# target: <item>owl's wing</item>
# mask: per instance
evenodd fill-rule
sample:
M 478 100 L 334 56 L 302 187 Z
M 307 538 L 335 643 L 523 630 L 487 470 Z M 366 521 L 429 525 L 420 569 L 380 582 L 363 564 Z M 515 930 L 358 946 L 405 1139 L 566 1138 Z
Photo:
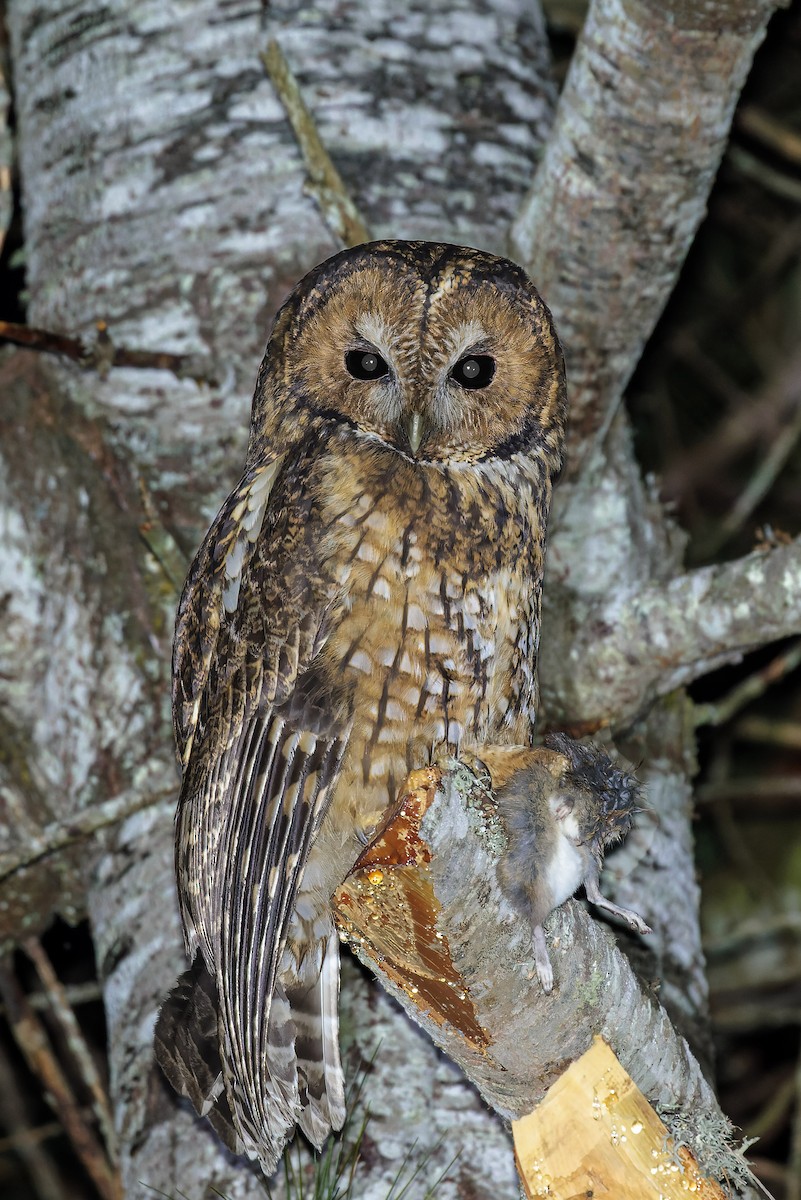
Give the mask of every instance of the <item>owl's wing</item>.
M 260 462 L 248 471 L 220 509 L 192 563 L 179 601 L 173 645 L 172 678 L 172 705 L 174 729 L 179 757 L 183 766 L 187 764 L 200 717 L 201 703 L 207 690 L 211 665 L 223 628 L 237 612 L 243 574 L 262 529 L 272 488 L 285 460 L 284 454 Z
M 270 488 L 282 465 L 278 462 L 252 470 L 222 508 L 192 568 L 179 609 L 174 662 L 174 714 L 184 776 L 178 812 L 177 864 L 182 912 L 192 967 L 163 1007 L 156 1033 L 157 1056 L 174 1086 L 208 1116 L 232 1148 L 258 1157 L 270 1171 L 287 1137 L 312 1101 L 322 1108 L 324 1124 L 341 1123 L 341 1075 L 337 1048 L 325 1047 L 335 1068 L 327 1095 L 310 1097 L 299 1082 L 294 1047 L 296 1033 L 278 972 L 299 880 L 336 780 L 349 731 L 345 709 L 317 678 L 314 660 L 330 626 L 334 597 L 321 582 L 304 524 L 289 517 L 263 530 Z M 328 956 L 323 945 L 317 972 L 322 1013 L 331 1008 L 331 972 L 320 971 Z M 192 1019 L 209 1043 L 209 1007 L 218 1007 L 218 1045 L 197 1046 Z

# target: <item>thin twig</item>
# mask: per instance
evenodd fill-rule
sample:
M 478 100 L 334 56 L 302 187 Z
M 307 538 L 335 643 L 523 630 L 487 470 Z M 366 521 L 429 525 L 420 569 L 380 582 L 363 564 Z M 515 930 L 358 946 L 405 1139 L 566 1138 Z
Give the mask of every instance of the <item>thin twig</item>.
M 746 274 L 737 285 L 731 288 L 719 304 L 709 306 L 705 313 L 694 315 L 691 323 L 692 335 L 699 341 L 707 341 L 712 332 L 730 327 L 733 319 L 746 311 L 750 311 L 776 289 L 777 281 L 785 270 L 794 270 L 801 241 L 801 215 L 774 232 L 769 244 L 750 273 Z M 677 334 L 680 339 L 687 336 L 688 330 Z
M 725 851 L 731 861 L 738 869 L 744 883 L 758 900 L 767 899 L 775 903 L 776 889 L 772 879 L 762 867 L 736 820 L 730 799 L 725 793 L 720 791 L 715 794 L 712 804 L 712 817 Z M 727 782 L 731 777 L 731 738 L 726 736 L 709 766 L 709 777 L 711 785 Z
M 23 1147 L 37 1146 L 53 1137 L 63 1136 L 64 1130 L 59 1121 L 52 1121 L 43 1125 L 28 1129 L 23 1129 L 4 1137 L 0 1138 L 0 1155 L 14 1152 L 23 1155 Z
M 786 1186 L 786 1169 L 781 1165 L 763 1156 L 754 1155 L 749 1157 L 750 1164 L 756 1176 L 765 1195 L 770 1196 L 783 1194 L 783 1190 Z M 776 1191 L 772 1192 L 767 1190 L 768 1186 Z
M 791 1128 L 791 1134 L 790 1147 L 787 1166 L 787 1177 L 786 1200 L 801 1200 L 801 1053 L 799 1053 L 795 1075 L 795 1110 Z
M 37 835 L 30 837 L 23 845 L 0 854 L 0 882 L 15 871 L 36 861 L 46 855 L 87 837 L 105 827 L 116 823 L 141 810 L 157 804 L 175 793 L 173 789 L 164 789 L 153 792 L 146 789 L 135 789 L 120 794 L 62 821 L 54 822 L 47 826 Z
M 94 1183 L 103 1200 L 122 1200 L 122 1190 L 120 1178 L 111 1168 L 100 1143 L 84 1118 L 67 1079 L 53 1054 L 43 1025 L 31 1008 L 11 968 L 10 960 L 0 966 L 0 987 L 13 1036 L 31 1070 L 41 1082 L 48 1100 L 61 1121 L 77 1155 Z
M 746 1033 L 766 1029 L 784 1029 L 801 1025 L 801 1008 L 797 1005 L 778 1005 L 774 999 L 757 1002 L 732 1002 L 718 992 L 731 989 L 717 989 L 713 981 L 712 994 L 715 1028 L 721 1032 Z M 786 985 L 792 986 L 797 980 L 797 973 L 777 980 L 775 971 L 763 979 L 764 991 Z M 746 989 L 754 985 L 754 971 L 746 967 L 740 974 L 737 984 L 740 989 Z
M 749 1122 L 744 1132 L 747 1137 L 757 1139 L 761 1141 L 782 1129 L 795 1099 L 796 1087 L 796 1081 L 792 1075 L 771 1092 L 769 1098 L 756 1115 Z
M 102 988 L 97 980 L 93 980 L 84 983 L 66 986 L 62 985 L 65 998 L 73 1009 L 81 1005 L 102 1000 L 103 995 Z M 33 992 L 28 994 L 28 1001 L 34 1011 L 42 1011 L 49 1008 L 49 998 L 44 992 Z M 4 1016 L 4 1009 L 0 1003 L 0 1017 Z
M 789 810 L 797 811 L 801 798 L 801 777 L 797 775 L 781 776 L 762 776 L 739 776 L 702 784 L 696 791 L 696 799 L 703 803 L 714 803 L 721 797 L 732 802 L 745 799 L 752 810 L 755 799 L 759 804 L 762 814 L 765 801 L 793 801 L 787 806 Z
M 701 349 L 695 336 L 686 331 L 672 339 L 672 350 L 675 356 L 698 373 L 707 388 L 726 401 L 731 410 L 715 427 L 711 434 L 686 451 L 664 475 L 661 489 L 663 496 L 675 499 L 705 480 L 712 473 L 754 445 L 757 440 L 781 426 L 782 422 L 791 423 L 799 408 L 799 380 L 801 376 L 801 353 L 794 354 L 782 369 L 755 393 L 749 394 L 737 385 L 722 368 Z M 794 246 L 797 251 L 801 228 Z
M 789 721 L 777 721 L 771 718 L 752 716 L 739 720 L 734 728 L 734 735 L 741 740 L 767 744 L 789 749 L 801 750 L 801 723 Z
M 92 1098 L 92 1108 L 105 1142 L 107 1152 L 112 1163 L 118 1163 L 118 1149 L 113 1120 L 106 1092 L 83 1034 L 68 999 L 64 988 L 57 976 L 38 938 L 28 938 L 23 943 L 23 949 L 33 963 L 48 999 L 50 1011 L 63 1032 L 67 1044 L 82 1078 Z
M 726 152 L 726 160 L 741 174 L 756 181 L 769 192 L 796 203 L 801 202 L 801 183 L 790 175 L 769 166 L 758 157 L 746 151 L 743 147 L 732 144 Z
M 704 950 L 708 960 L 727 958 L 757 944 L 784 937 L 793 936 L 797 942 L 801 941 L 801 914 L 792 912 L 777 911 L 771 914 L 762 913 L 758 916 L 744 920 L 728 932 L 713 939 L 704 939 Z
M 0 146 L 3 152 L 0 158 L 0 253 L 3 248 L 7 234 L 13 218 L 12 139 L 9 129 L 9 111 L 11 106 L 10 89 L 4 68 L 5 63 L 0 62 Z M 6 57 L 4 48 L 3 58 Z
M 713 556 L 745 522 L 770 489 L 786 463 L 801 436 L 801 376 L 800 372 L 798 391 L 795 400 L 795 411 L 789 424 L 778 432 L 767 454 L 730 510 L 718 526 L 713 537 L 706 542 L 706 552 Z
M 801 813 L 801 778 L 797 776 L 761 776 L 736 777 L 718 782 L 701 784 L 695 791 L 696 802 L 706 807 L 717 804 L 721 796 L 737 816 L 753 819 L 756 813 L 760 819 L 772 820 L 796 819 Z
M 202 361 L 195 355 L 133 349 L 116 346 L 109 335 L 106 323 L 102 321 L 96 322 L 97 335 L 94 344 L 88 345 L 80 339 L 31 326 L 0 320 L 0 340 L 42 352 L 68 358 L 84 368 L 97 371 L 104 378 L 111 368 L 120 367 L 169 370 L 179 378 L 189 378 L 198 383 L 214 384 L 215 380 L 209 370 L 210 364 Z
M 726 723 L 747 704 L 764 694 L 769 687 L 782 679 L 801 664 L 801 638 L 799 638 L 762 668 L 738 684 L 720 701 L 696 706 L 695 712 L 695 726 L 711 725 L 718 726 Z
M 735 123 L 737 128 L 797 166 L 801 166 L 801 136 L 766 111 L 754 105 L 745 105 L 739 109 Z
M 4 1049 L 0 1046 L 0 1122 L 8 1132 L 8 1136 L 0 1141 L 0 1153 L 16 1153 L 29 1177 L 36 1200 L 69 1200 L 69 1194 L 47 1147 L 41 1144 L 44 1139 L 39 1136 L 39 1130 L 28 1126 L 26 1119 L 27 1102 L 18 1087 L 15 1073 L 8 1060 Z M 52 1123 L 48 1128 L 54 1128 L 55 1133 L 63 1134 L 63 1128 L 60 1123 Z
M 371 240 L 371 235 L 322 141 L 313 117 L 304 101 L 297 81 L 283 52 L 275 39 L 270 39 L 266 51 L 261 58 L 270 79 L 283 105 L 301 151 L 308 175 L 308 188 L 316 199 L 324 219 L 332 233 L 349 248 Z

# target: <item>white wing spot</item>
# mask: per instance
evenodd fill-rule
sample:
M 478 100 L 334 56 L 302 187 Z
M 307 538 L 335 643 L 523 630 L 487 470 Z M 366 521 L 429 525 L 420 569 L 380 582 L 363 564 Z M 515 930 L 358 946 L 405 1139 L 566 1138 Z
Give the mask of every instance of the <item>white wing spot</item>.
M 241 573 L 245 555 L 245 539 L 238 537 L 225 559 L 224 567 L 226 576 L 230 579 L 236 579 Z
M 450 744 L 458 748 L 461 744 L 463 736 L 463 727 L 458 721 L 450 720 L 448 724 L 447 739 Z
M 238 534 L 224 561 L 224 575 L 228 581 L 223 590 L 222 599 L 224 610 L 232 614 L 236 609 L 239 600 L 241 574 L 250 548 L 259 536 L 272 485 L 282 465 L 284 456 L 281 456 L 258 471 L 231 512 L 232 519 L 240 526 Z
M 305 755 L 310 755 L 316 746 L 316 738 L 314 734 L 308 731 L 302 731 L 300 735 L 299 744 L 300 751 Z
M 366 526 L 379 532 L 384 530 L 387 526 L 388 520 L 386 515 L 378 509 L 374 509 L 368 516 L 365 521 Z
M 357 551 L 357 556 L 360 560 L 372 563 L 377 563 L 383 560 L 378 548 L 371 543 L 363 540 L 359 545 Z
M 237 576 L 230 580 L 223 590 L 222 595 L 222 601 L 225 612 L 232 613 L 236 611 L 240 591 L 241 577 Z

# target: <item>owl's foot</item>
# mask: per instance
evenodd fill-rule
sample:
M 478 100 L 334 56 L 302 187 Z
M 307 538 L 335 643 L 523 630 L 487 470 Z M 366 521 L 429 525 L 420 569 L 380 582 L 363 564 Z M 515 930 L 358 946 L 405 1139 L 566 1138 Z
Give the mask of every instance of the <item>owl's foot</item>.
M 545 768 L 555 779 L 560 780 L 570 766 L 568 758 L 561 753 L 542 747 L 533 747 L 518 745 L 479 745 L 471 747 L 462 747 L 458 759 L 479 775 L 489 771 L 493 790 L 497 790 L 505 786 L 520 771 L 529 769 L 535 765 Z

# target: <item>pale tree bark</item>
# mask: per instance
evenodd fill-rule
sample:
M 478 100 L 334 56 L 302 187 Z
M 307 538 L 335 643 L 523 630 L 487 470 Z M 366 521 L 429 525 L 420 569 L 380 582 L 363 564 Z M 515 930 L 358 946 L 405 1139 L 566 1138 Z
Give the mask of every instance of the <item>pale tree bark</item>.
M 130 814 L 97 842 L 41 859 L 5 881 L 3 900 L 24 882 L 27 898 L 2 925 L 8 939 L 43 926 L 52 911 L 90 911 L 108 1014 L 113 1097 L 127 1194 L 143 1194 L 139 1181 L 194 1197 L 214 1186 L 232 1199 L 258 1190 L 253 1174 L 225 1156 L 209 1132 L 174 1105 L 151 1068 L 151 1034 L 157 1004 L 183 966 L 174 896 L 170 790 L 176 786 L 166 705 L 170 626 L 176 591 L 197 538 L 240 469 L 251 387 L 271 316 L 297 277 L 338 246 L 305 188 L 300 152 L 257 55 L 272 34 L 282 46 L 337 166 L 374 235 L 439 238 L 502 250 L 550 126 L 554 102 L 541 15 L 529 0 L 486 6 L 463 1 L 302 6 L 197 0 L 59 4 L 56 0 L 13 0 L 9 7 L 32 323 L 75 334 L 103 317 L 117 343 L 191 354 L 208 364 L 208 385 L 156 371 L 113 370 L 105 379 L 68 367 L 34 367 L 21 355 L 4 367 L 19 395 L 0 442 L 5 554 L 0 592 L 9 596 L 0 663 L 4 790 L 15 824 L 10 859 L 45 827 L 117 796 Z M 704 23 L 693 25 L 691 5 L 665 6 L 595 3 L 534 194 L 516 226 L 516 246 L 563 328 L 583 433 L 603 432 L 699 223 L 737 93 L 772 6 L 706 4 Z M 667 1009 L 703 1057 L 706 998 L 690 834 L 692 743 L 684 701 L 662 695 L 724 658 L 799 625 L 774 608 L 753 630 L 718 618 L 718 591 L 678 572 L 680 541 L 644 488 L 622 417 L 616 417 L 603 448 L 561 492 L 552 543 L 542 676 L 548 720 L 599 719 L 618 729 L 620 745 L 643 769 L 659 825 L 617 890 L 618 902 L 641 908 L 657 929 L 646 971 L 662 978 Z M 516 1196 L 508 1136 L 457 1073 L 363 976 L 350 975 L 343 1022 L 357 1059 L 369 1060 L 378 1027 L 385 1031 L 369 1081 L 371 1159 L 359 1195 L 382 1196 L 408 1140 L 430 1150 L 444 1129 L 450 1136 L 425 1170 L 432 1177 L 459 1148 L 459 1161 L 437 1195 Z M 648 185 L 657 135 L 664 154 L 650 192 L 621 186 L 608 131 L 625 131 L 625 178 Z M 570 111 L 576 100 L 603 169 L 588 172 Z M 654 628 L 671 644 L 669 685 L 646 660 Z M 695 596 L 698 636 L 676 640 L 675 605 Z M 642 669 L 632 680 L 624 657 L 629 619 L 639 632 Z M 749 606 L 749 563 L 729 565 L 725 583 Z M 577 210 L 569 198 L 578 169 L 591 177 L 597 198 Z M 622 247 L 614 271 L 600 270 L 594 243 Z M 680 92 L 684 107 L 663 124 L 653 117 Z M 630 70 L 632 40 L 641 35 L 646 70 Z M 595 90 L 599 44 L 612 83 Z M 724 21 L 717 60 L 709 40 L 714 21 Z M 649 130 L 638 134 L 640 105 L 648 107 Z M 781 570 L 771 551 L 759 570 Z M 608 297 L 625 292 L 631 299 L 616 309 Z
M 302 272 L 338 247 L 304 186 L 300 153 L 257 55 L 271 34 L 278 36 L 332 153 L 375 233 L 473 242 L 500 250 L 554 107 L 541 18 L 524 0 L 483 12 L 467 4 L 374 5 L 270 6 L 268 23 L 255 3 L 44 5 L 21 1 L 10 9 L 25 207 L 31 323 L 88 336 L 95 318 L 104 318 L 118 344 L 194 353 L 222 383 L 205 387 L 161 373 L 115 370 L 104 380 L 48 367 L 48 386 L 63 390 L 78 419 L 96 422 L 99 448 L 127 465 L 122 504 L 133 514 L 132 528 L 118 543 L 141 557 L 159 644 L 138 654 L 131 638 L 101 646 L 98 608 L 80 600 L 85 581 L 65 579 L 66 565 L 86 561 L 101 576 L 109 569 L 91 520 L 76 528 L 68 554 L 56 540 L 49 555 L 46 523 L 36 552 L 21 533 L 20 558 L 30 577 L 29 593 L 18 605 L 32 647 L 59 641 L 64 663 L 47 677 L 52 705 L 64 713 L 63 729 L 33 720 L 42 677 L 17 671 L 18 636 L 8 654 L 31 708 L 26 759 L 52 764 L 43 825 L 112 795 L 166 791 L 175 784 L 166 711 L 169 620 L 189 554 L 240 467 L 249 399 L 272 312 Z M 259 1187 L 249 1168 L 227 1158 L 208 1130 L 175 1106 L 152 1067 L 151 1033 L 157 1005 L 183 966 L 172 870 L 172 800 L 132 815 L 114 830 L 90 873 L 88 899 L 108 1014 L 113 1096 L 127 1191 L 139 1195 L 142 1182 L 195 1197 L 213 1186 L 232 1198 Z M 507 1134 L 452 1067 L 362 977 L 353 978 L 343 1024 L 352 1031 L 357 1061 L 370 1062 L 378 1027 L 386 1028 L 369 1080 L 371 1164 L 361 1194 L 382 1196 L 415 1135 L 421 1153 L 432 1150 L 444 1130 L 459 1130 L 425 1167 L 431 1178 L 461 1149 L 446 1196 L 459 1186 L 481 1197 L 517 1194 Z M 101 711 L 107 726 L 107 754 L 117 774 L 92 790 L 91 725 Z M 103 610 L 125 625 L 134 562 L 114 565 L 122 594 Z M 24 516 L 29 497 L 20 480 L 4 497 L 9 513 Z M 58 495 L 80 495 L 80 482 L 65 471 Z M 112 472 L 99 460 L 97 486 L 107 494 Z M 54 616 L 45 628 L 36 613 L 39 593 Z M 73 627 L 59 620 L 66 607 L 77 610 Z M 9 593 L 22 586 L 9 563 Z M 148 680 L 148 704 L 136 696 Z
M 559 103 L 555 125 L 533 185 L 512 230 L 511 246 L 543 288 L 565 345 L 571 400 L 567 482 L 557 494 L 551 525 L 541 660 L 543 690 L 548 718 L 611 727 L 632 761 L 642 762 L 647 794 L 660 797 L 660 829 L 647 855 L 626 879 L 626 895 L 647 892 L 659 879 L 652 970 L 663 979 L 662 1001 L 701 1056 L 708 1054 L 705 1029 L 706 984 L 697 918 L 698 890 L 692 869 L 689 784 L 694 762 L 694 728 L 680 699 L 665 694 L 754 645 L 732 615 L 740 602 L 763 642 L 801 627 L 801 610 L 790 588 L 776 597 L 779 635 L 754 618 L 764 596 L 759 585 L 777 561 L 797 571 L 798 547 L 787 556 L 723 568 L 726 602 L 721 610 L 716 569 L 681 576 L 682 539 L 640 477 L 621 400 L 623 390 L 677 278 L 692 238 L 704 215 L 708 190 L 722 155 L 737 96 L 775 5 L 768 2 L 653 3 L 600 0 L 591 5 Z
M 555 126 L 532 187 L 513 226 L 511 241 L 516 254 L 539 282 L 557 316 L 570 367 L 572 440 L 574 450 L 600 429 L 605 429 L 675 282 L 706 207 L 706 199 L 726 144 L 735 104 L 775 4 L 768 0 L 665 0 L 602 0 L 591 4 L 561 97 Z

